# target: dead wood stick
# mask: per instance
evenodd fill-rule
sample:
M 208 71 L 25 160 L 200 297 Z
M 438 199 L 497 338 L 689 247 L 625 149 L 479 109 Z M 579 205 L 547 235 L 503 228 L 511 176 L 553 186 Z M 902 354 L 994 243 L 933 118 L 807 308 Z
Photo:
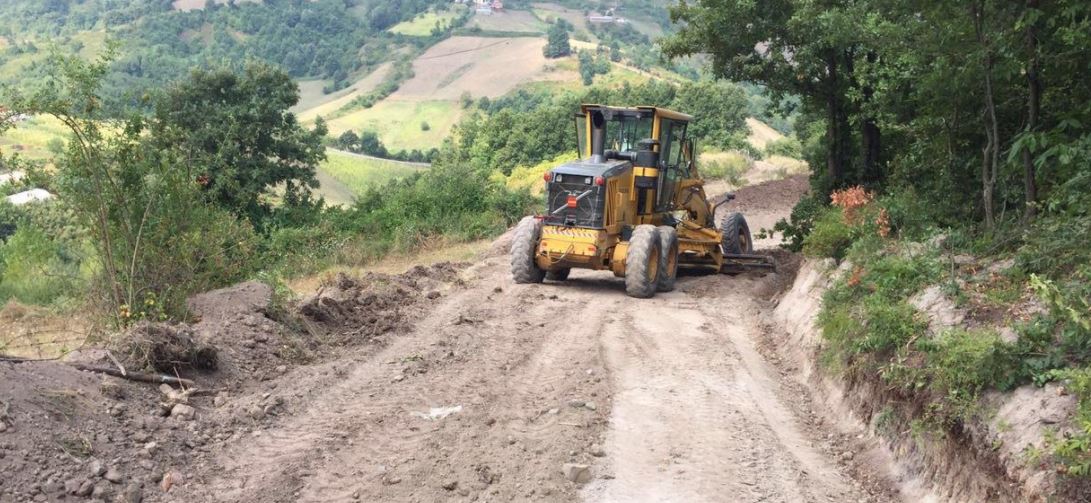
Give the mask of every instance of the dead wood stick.
M 124 367 L 114 355 L 107 349 L 106 353 L 109 358 L 117 367 L 121 373 L 122 377 L 127 377 L 128 373 Z
M 54 361 L 59 359 L 61 357 L 45 358 L 38 358 L 36 359 L 12 356 L 4 354 L 0 354 L 0 362 L 4 362 L 16 364 L 20 363 L 31 362 Z
M 130 380 L 142 382 L 157 383 L 165 383 L 188 387 L 196 385 L 192 380 L 164 375 L 138 372 L 128 372 L 124 375 L 117 369 L 110 367 L 101 367 L 88 365 L 77 363 L 68 364 L 80 370 L 105 374 Z

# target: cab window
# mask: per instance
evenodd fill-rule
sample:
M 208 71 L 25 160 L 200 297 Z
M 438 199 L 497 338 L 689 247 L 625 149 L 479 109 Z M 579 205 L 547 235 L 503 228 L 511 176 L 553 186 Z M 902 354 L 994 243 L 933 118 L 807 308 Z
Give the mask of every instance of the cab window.
M 681 170 L 684 169 L 683 162 L 683 148 L 687 123 L 665 119 L 661 123 L 660 140 L 662 148 L 660 166 L 660 179 L 657 209 L 665 210 L 673 199 L 677 184 L 681 177 Z

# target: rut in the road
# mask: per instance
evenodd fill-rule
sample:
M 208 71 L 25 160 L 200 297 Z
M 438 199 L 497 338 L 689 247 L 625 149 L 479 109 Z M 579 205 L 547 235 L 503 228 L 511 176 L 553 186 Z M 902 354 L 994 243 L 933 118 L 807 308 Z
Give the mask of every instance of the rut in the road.
M 731 278 L 713 277 L 684 279 L 682 291 L 668 294 L 615 314 L 604 335 L 608 364 L 616 382 L 613 408 L 606 447 L 614 478 L 601 480 L 588 487 L 584 494 L 587 501 L 863 501 L 869 498 L 813 446 L 792 415 L 772 371 L 753 347 L 761 308 L 753 301 L 754 280 L 746 277 Z M 690 287 L 701 292 L 700 299 L 685 291 Z

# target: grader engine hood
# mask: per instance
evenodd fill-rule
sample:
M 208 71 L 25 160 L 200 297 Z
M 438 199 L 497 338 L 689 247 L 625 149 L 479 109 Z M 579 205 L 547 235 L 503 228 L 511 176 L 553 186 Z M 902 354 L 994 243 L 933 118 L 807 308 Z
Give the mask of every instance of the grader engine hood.
M 564 164 L 554 169 L 546 175 L 548 180 L 546 186 L 547 208 L 544 221 L 548 225 L 559 225 L 592 228 L 601 228 L 605 226 L 606 197 L 606 180 L 632 168 L 629 161 L 613 160 L 602 162 L 592 162 L 587 159 Z

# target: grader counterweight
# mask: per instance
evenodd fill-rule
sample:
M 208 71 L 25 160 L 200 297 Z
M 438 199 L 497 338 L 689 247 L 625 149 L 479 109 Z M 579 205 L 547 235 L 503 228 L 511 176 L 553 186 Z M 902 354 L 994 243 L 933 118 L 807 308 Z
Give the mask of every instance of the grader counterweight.
M 732 212 L 717 226 L 715 219 L 716 206 L 708 200 L 694 158 L 694 142 L 685 136 L 692 116 L 656 107 L 612 107 L 584 104 L 575 119 L 580 159 L 556 167 L 545 174 L 547 206 L 545 214 L 523 218 L 516 229 L 511 248 L 512 272 L 516 283 L 566 280 L 572 267 L 612 271 L 616 276 L 625 278 L 626 293 L 643 299 L 673 289 L 679 265 L 713 268 L 726 273 L 750 268 L 773 269 L 773 264 L 766 256 L 754 255 L 750 231 L 742 214 Z

